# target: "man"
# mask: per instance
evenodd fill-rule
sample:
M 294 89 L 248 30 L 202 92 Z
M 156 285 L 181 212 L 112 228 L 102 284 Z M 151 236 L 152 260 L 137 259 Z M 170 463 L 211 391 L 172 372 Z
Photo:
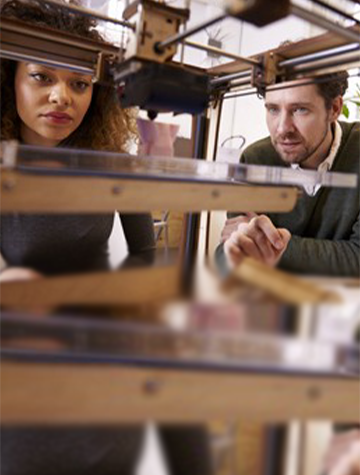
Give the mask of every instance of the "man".
M 236 266 L 247 255 L 270 265 L 300 273 L 335 276 L 359 276 L 360 267 L 359 189 L 328 188 L 307 186 L 292 212 L 284 214 L 257 215 L 249 213 L 228 219 L 222 234 L 222 243 L 217 250 L 217 259 L 222 268 Z M 313 85 L 307 80 L 298 80 L 291 83 L 291 87 L 265 92 L 266 119 L 270 137 L 260 140 L 245 150 L 241 158 L 242 163 L 295 168 L 300 173 L 304 170 L 359 173 L 359 123 L 338 122 L 343 103 L 342 97 L 348 87 L 346 71 L 327 75 Z

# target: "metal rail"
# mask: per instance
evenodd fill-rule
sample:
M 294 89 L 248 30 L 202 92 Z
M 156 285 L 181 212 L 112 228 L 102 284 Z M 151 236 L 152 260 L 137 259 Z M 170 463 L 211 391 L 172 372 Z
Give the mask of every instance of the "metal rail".
M 82 15 L 91 17 L 95 19 L 120 25 L 121 26 L 132 29 L 135 32 L 135 25 L 131 23 L 124 20 L 120 20 L 101 14 L 96 11 L 82 7 L 71 4 L 62 4 L 54 0 L 42 0 L 42 3 L 53 5 L 57 7 L 65 9 L 71 12 L 78 13 L 82 14 Z

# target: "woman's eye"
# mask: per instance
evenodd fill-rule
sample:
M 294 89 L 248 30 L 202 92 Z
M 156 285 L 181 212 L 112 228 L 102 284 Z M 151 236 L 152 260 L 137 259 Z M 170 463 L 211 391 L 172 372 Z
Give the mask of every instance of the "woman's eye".
M 29 75 L 37 81 L 40 82 L 44 82 L 46 83 L 51 82 L 51 78 L 47 75 L 43 73 L 32 73 Z
M 75 90 L 81 91 L 81 92 L 86 90 L 86 89 L 90 87 L 90 84 L 88 82 L 84 81 L 76 81 L 72 83 Z

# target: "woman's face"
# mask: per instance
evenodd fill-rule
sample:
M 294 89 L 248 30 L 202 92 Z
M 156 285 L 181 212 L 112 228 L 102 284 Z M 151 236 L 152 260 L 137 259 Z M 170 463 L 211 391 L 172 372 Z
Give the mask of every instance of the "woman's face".
M 91 103 L 93 88 L 91 76 L 65 70 L 53 68 L 32 63 L 19 62 L 17 68 L 15 76 L 15 86 L 16 106 L 21 122 L 21 138 L 26 144 L 51 147 L 57 145 L 79 127 Z

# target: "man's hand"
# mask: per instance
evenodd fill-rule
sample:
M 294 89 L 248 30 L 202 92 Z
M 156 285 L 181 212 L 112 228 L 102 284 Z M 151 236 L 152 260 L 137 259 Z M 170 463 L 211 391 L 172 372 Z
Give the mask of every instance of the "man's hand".
M 331 442 L 325 457 L 324 466 L 324 471 L 330 475 L 360 475 L 360 430 L 353 430 L 334 436 Z
M 251 219 L 252 217 L 257 216 L 253 213 L 248 213 L 244 215 L 240 215 L 226 220 L 224 227 L 221 233 L 221 243 L 223 243 L 228 240 L 233 232 L 237 231 L 239 225 L 243 223 L 248 223 Z
M 250 218 L 250 215 L 240 217 L 244 219 L 236 218 L 229 220 L 225 226 L 227 234 L 231 226 L 237 225 L 236 229 L 231 233 L 229 238 L 225 241 L 224 250 L 227 261 L 230 267 L 234 267 L 240 264 L 244 257 L 251 257 L 268 265 L 275 266 L 278 262 L 285 251 L 290 240 L 291 236 L 288 230 L 281 228 L 276 228 L 271 221 L 266 215 L 255 215 L 253 212 Z

